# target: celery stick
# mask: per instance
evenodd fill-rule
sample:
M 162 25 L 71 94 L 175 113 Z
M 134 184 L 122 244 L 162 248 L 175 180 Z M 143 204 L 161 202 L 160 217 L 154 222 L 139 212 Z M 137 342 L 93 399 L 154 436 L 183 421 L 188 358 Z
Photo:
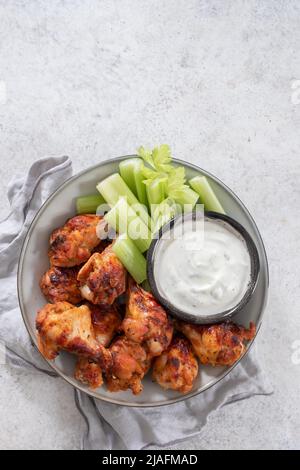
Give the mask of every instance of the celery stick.
M 132 206 L 136 212 L 150 228 L 151 220 L 147 210 L 145 206 L 141 204 L 133 193 L 118 173 L 115 173 L 105 179 L 97 185 L 97 189 L 104 198 L 109 205 L 113 206 L 117 203 L 119 198 L 122 197 L 128 198 L 127 199 L 128 204 Z
M 162 202 L 165 197 L 165 185 L 163 181 L 159 180 L 154 180 L 154 181 L 147 185 L 146 188 L 147 196 L 148 200 L 148 204 L 150 208 L 151 212 L 151 214 L 153 214 L 155 210 L 157 205 L 158 205 Z
M 199 196 L 197 192 L 187 186 L 186 187 L 179 189 L 177 189 L 179 190 L 174 192 L 173 196 L 174 200 L 188 211 L 192 210 L 196 204 L 199 198 Z
M 147 225 L 143 221 L 136 213 L 128 204 L 126 198 L 120 198 L 116 204 L 104 217 L 106 221 L 117 233 L 122 234 L 127 233 L 129 237 L 133 240 L 135 244 L 141 252 L 145 251 L 149 248 L 151 241 L 151 233 Z
M 201 201 L 204 205 L 206 211 L 212 211 L 220 213 L 225 214 L 225 212 L 221 204 L 215 194 L 208 180 L 205 176 L 196 176 L 189 181 L 190 186 L 199 194 Z
M 153 213 L 152 221 L 153 220 L 152 232 L 155 233 L 164 225 L 170 221 L 174 217 L 182 212 L 180 205 L 175 202 L 172 198 L 167 198 L 161 202 L 156 208 Z
M 138 199 L 142 204 L 147 205 L 146 185 L 142 182 L 145 179 L 142 173 L 143 163 L 140 158 L 130 158 L 125 160 L 120 163 L 119 168 L 121 176 L 125 182 Z
M 134 175 L 135 163 L 135 159 L 133 158 L 134 159 L 123 160 L 119 165 L 119 171 L 122 178 L 125 182 L 129 188 L 135 195 L 137 198 L 135 179 Z
M 96 213 L 97 209 L 99 205 L 106 204 L 104 198 L 99 194 L 92 194 L 94 195 L 90 195 L 79 197 L 76 200 L 76 209 L 78 214 L 89 214 Z
M 133 242 L 133 241 L 128 238 L 127 234 L 123 234 L 118 237 L 115 241 L 112 246 L 113 251 L 124 266 L 138 284 L 142 283 L 147 277 L 146 270 L 146 265 L 147 265 L 145 257 L 143 256 Z

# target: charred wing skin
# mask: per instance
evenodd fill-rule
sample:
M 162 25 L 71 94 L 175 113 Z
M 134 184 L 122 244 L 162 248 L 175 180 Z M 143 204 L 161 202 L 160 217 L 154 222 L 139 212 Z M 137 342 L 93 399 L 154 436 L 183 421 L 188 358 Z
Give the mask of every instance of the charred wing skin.
M 131 389 L 132 393 L 136 395 L 142 392 L 143 389 L 142 380 L 150 366 L 150 361 L 144 348 L 138 344 L 124 337 L 120 337 L 114 341 L 110 348 L 112 359 L 112 367 L 106 375 L 107 387 L 110 392 L 114 392 Z
M 102 307 L 98 305 L 91 304 L 87 304 L 91 312 L 91 315 L 93 327 L 95 333 L 95 337 L 98 343 L 105 347 L 108 347 L 114 337 L 119 330 L 122 320 L 118 310 L 115 305 Z
M 46 305 L 37 313 L 36 326 L 39 337 L 39 344 L 41 353 L 48 359 L 55 359 L 61 349 L 77 355 L 92 358 L 99 363 L 102 369 L 106 369 L 110 367 L 111 363 L 111 356 L 108 350 L 98 343 L 96 340 L 91 319 L 91 313 L 88 307 L 84 305 L 76 307 L 66 302 L 57 302 L 59 303 Z
M 59 302 L 54 305 L 50 304 L 46 304 L 43 308 L 39 310 L 36 319 L 36 327 L 37 331 L 38 347 L 41 353 L 46 359 L 51 360 L 55 359 L 58 354 L 60 349 L 57 344 L 52 337 L 52 336 L 47 334 L 47 324 L 49 320 L 49 316 L 53 315 L 57 316 L 70 309 L 73 308 L 73 305 L 67 302 Z
M 88 358 L 83 357 L 79 357 L 77 361 L 74 375 L 76 379 L 86 385 L 92 389 L 96 389 L 102 386 L 103 382 L 102 371 L 100 365 L 92 360 Z
M 76 304 L 80 302 L 82 298 L 77 278 L 79 267 L 63 268 L 52 266 L 42 277 L 40 281 L 40 286 L 41 290 L 48 302 L 53 303 L 64 301 L 69 302 L 72 304 Z
M 45 359 L 50 360 L 54 360 L 57 356 L 59 352 L 56 344 L 50 341 L 43 337 L 38 333 L 37 334 L 37 338 L 38 348 L 41 353 Z
M 256 328 L 254 324 L 250 322 L 250 328 L 248 329 L 230 322 L 213 325 L 194 325 L 182 322 L 177 322 L 176 326 L 191 342 L 195 352 L 202 364 L 209 364 L 215 366 L 232 366 L 244 354 L 246 346 L 246 342 L 254 338 L 256 332 Z
M 162 355 L 155 359 L 153 366 L 153 378 L 163 389 L 171 389 L 182 393 L 186 393 L 192 390 L 194 382 L 198 373 L 198 364 L 191 345 L 187 338 L 176 336 L 172 341 L 167 350 L 162 353 Z
M 119 328 L 121 323 L 121 317 L 116 306 L 114 305 L 104 308 L 94 304 L 86 303 L 91 313 L 91 318 L 96 341 L 102 346 L 104 347 L 108 347 Z M 89 358 L 79 357 L 75 369 L 75 378 L 92 389 L 100 388 L 103 383 L 103 376 L 100 364 Z M 106 370 L 111 366 L 110 362 L 105 366 Z M 108 351 L 110 361 L 111 356 Z
M 62 267 L 71 267 L 79 265 L 87 261 L 91 255 L 92 251 L 98 246 L 100 241 L 97 235 L 97 227 L 102 218 L 99 216 L 92 214 L 88 214 L 84 215 L 78 215 L 68 220 L 64 226 L 55 230 L 50 237 L 50 249 L 48 253 L 51 265 Z
M 101 240 L 101 242 L 92 250 L 92 254 L 97 253 L 102 253 L 110 244 L 111 246 L 111 241 L 104 239 L 106 240 Z
M 101 253 L 94 253 L 87 262 L 80 270 L 78 274 L 78 279 L 80 286 L 82 297 L 94 304 L 105 306 L 112 305 L 119 296 L 125 292 L 126 288 L 126 270 L 113 252 L 110 245 Z
M 127 337 L 133 341 L 143 345 L 147 350 L 150 357 L 159 356 L 170 344 L 173 334 L 173 326 L 164 309 L 155 299 L 152 294 L 144 290 L 130 278 L 128 293 L 127 305 L 125 318 L 122 324 L 122 329 Z

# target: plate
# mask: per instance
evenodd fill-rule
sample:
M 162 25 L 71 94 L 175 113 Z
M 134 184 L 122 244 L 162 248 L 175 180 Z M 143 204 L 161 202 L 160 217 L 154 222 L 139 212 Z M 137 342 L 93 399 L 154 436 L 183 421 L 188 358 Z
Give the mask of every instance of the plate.
M 50 267 L 47 254 L 49 246 L 49 236 L 54 229 L 64 224 L 66 220 L 76 214 L 75 202 L 77 197 L 93 193 L 97 183 L 118 170 L 119 163 L 126 158 L 132 158 L 132 155 L 105 161 L 95 166 L 89 168 L 69 179 L 64 183 L 50 196 L 37 213 L 29 229 L 23 244 L 20 257 L 18 271 L 18 291 L 20 307 L 24 322 L 33 342 L 37 348 L 35 321 L 36 313 L 46 302 L 39 288 L 39 282 L 41 275 Z M 86 386 L 76 381 L 74 377 L 75 357 L 63 351 L 53 362 L 47 361 L 50 366 L 66 381 L 78 389 L 97 399 L 124 406 L 149 407 L 167 405 L 195 396 L 213 386 L 227 375 L 239 361 L 230 368 L 205 366 L 200 366 L 200 372 L 194 384 L 192 391 L 184 395 L 174 391 L 164 390 L 157 384 L 153 383 L 149 374 L 143 379 L 144 389 L 140 395 L 134 396 L 131 391 L 112 393 L 107 391 L 105 386 L 95 390 L 91 390 Z M 261 270 L 255 291 L 249 303 L 234 317 L 236 322 L 248 327 L 250 321 L 254 322 L 259 330 L 267 300 L 269 279 L 267 258 L 262 239 L 255 223 L 245 206 L 231 190 L 218 179 L 201 168 L 181 160 L 173 159 L 174 163 L 185 166 L 188 179 L 200 174 L 207 177 L 227 214 L 243 225 L 253 238 L 259 254 Z M 246 353 L 255 339 L 247 347 Z

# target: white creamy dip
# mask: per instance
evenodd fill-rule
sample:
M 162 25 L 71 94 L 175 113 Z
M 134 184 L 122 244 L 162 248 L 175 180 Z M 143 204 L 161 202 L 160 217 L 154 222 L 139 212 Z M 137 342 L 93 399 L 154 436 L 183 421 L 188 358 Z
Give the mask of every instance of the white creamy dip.
M 223 221 L 204 217 L 202 225 L 196 229 L 192 220 L 179 221 L 180 227 L 176 224 L 172 234 L 183 229 L 181 236 L 170 239 L 162 239 L 157 245 L 154 261 L 154 275 L 159 293 L 175 307 L 183 311 L 201 316 L 211 315 L 225 311 L 237 305 L 246 292 L 250 280 L 251 270 L 251 261 L 245 240 L 231 225 Z

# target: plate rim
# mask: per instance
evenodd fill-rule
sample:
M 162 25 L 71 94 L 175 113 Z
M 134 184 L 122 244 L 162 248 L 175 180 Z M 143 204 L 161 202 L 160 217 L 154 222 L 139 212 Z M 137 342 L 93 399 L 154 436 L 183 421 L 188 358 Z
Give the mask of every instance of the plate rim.
M 243 355 L 216 380 L 212 383 L 209 383 L 199 390 L 168 399 L 167 402 L 163 401 L 152 403 L 147 402 L 141 403 L 122 402 L 117 399 L 103 396 L 99 397 L 93 390 L 84 388 L 78 383 L 73 382 L 74 379 L 66 375 L 52 362 L 44 358 L 38 349 L 36 336 L 31 334 L 31 329 L 25 312 L 25 308 L 21 285 L 23 262 L 30 237 L 40 216 L 45 210 L 51 201 L 68 185 L 78 178 L 91 171 L 102 167 L 110 163 L 116 163 L 128 158 L 137 157 L 134 153 L 123 156 L 105 159 L 99 163 L 88 167 L 65 180 L 45 201 L 41 206 L 33 218 L 29 226 L 22 245 L 19 258 L 17 272 L 17 288 L 18 300 L 22 317 L 24 323 L 28 334 L 35 347 L 45 362 L 52 369 L 70 385 L 80 391 L 95 399 L 116 405 L 134 408 L 146 408 L 168 406 L 188 399 L 196 396 L 206 391 L 216 385 L 222 380 L 245 358 L 253 344 L 260 330 L 264 313 L 267 305 L 269 286 L 269 268 L 267 254 L 263 240 L 257 225 L 255 221 L 247 208 L 238 196 L 220 179 L 211 173 L 203 169 L 197 165 L 181 159 L 173 158 L 174 163 L 183 165 L 199 172 L 215 181 L 223 187 L 239 204 L 243 209 L 253 225 L 259 237 L 265 259 L 266 271 L 266 285 L 264 301 L 259 317 L 259 324 L 254 338 L 252 339 Z

